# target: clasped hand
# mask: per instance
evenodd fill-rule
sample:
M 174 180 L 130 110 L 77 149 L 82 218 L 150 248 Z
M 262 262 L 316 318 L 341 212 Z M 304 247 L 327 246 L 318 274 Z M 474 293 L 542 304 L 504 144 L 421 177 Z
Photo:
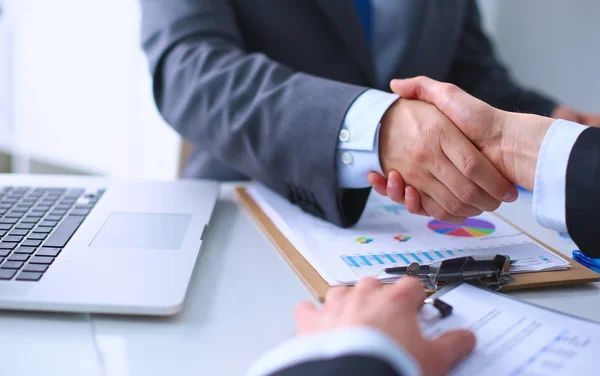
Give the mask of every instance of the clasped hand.
M 454 85 L 438 82 L 424 76 L 405 80 L 392 80 L 391 89 L 402 97 L 386 113 L 381 122 L 379 151 L 381 165 L 386 178 L 372 171 L 369 176 L 369 181 L 377 192 L 405 205 L 410 213 L 433 216 L 440 221 L 462 223 L 468 217 L 495 210 L 503 202 L 514 202 L 518 196 L 514 183 L 532 190 L 538 154 L 544 137 L 553 119 L 527 114 L 511 113 L 499 110 L 469 95 Z

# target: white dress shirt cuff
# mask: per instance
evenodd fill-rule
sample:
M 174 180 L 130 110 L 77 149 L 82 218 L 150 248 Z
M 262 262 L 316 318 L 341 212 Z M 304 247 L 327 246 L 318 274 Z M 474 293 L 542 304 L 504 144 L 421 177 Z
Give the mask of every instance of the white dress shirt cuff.
M 387 110 L 399 97 L 395 94 L 388 93 L 378 90 L 370 89 L 361 94 L 353 103 L 347 113 L 339 137 L 337 157 L 338 177 L 338 187 L 343 188 L 365 188 L 370 185 L 367 178 L 370 171 L 382 172 L 378 152 L 378 138 L 380 121 Z
M 533 200 L 533 212 L 538 223 L 544 227 L 558 231 L 567 232 L 566 221 L 566 176 L 568 163 L 571 151 L 578 137 L 587 127 L 579 124 L 563 120 L 556 120 L 549 129 L 543 141 L 538 158 L 534 187 Z
M 386 335 L 375 329 L 367 327 L 352 327 L 321 333 L 299 336 L 285 342 L 267 353 L 251 366 L 248 372 L 248 376 L 261 376 L 270 374 L 305 362 L 329 359 L 349 355 L 359 355 L 375 357 L 386 362 L 395 369 L 397 373 L 407 376 L 420 375 L 420 368 L 414 359 Z

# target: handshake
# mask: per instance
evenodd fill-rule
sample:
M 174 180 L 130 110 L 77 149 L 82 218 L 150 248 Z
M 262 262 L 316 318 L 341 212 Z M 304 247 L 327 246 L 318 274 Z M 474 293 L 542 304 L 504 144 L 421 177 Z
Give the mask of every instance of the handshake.
M 411 213 L 433 216 L 440 221 L 462 223 L 466 218 L 497 209 L 502 202 L 513 202 L 519 197 L 515 184 L 533 191 L 537 159 L 544 138 L 554 119 L 528 114 L 512 113 L 499 110 L 469 95 L 454 85 L 438 82 L 424 76 L 405 80 L 392 80 L 391 89 L 402 97 L 388 109 L 381 121 L 379 137 L 379 152 L 381 167 L 386 178 L 375 172 L 369 173 L 369 182 L 378 193 L 389 196 L 392 200 L 404 204 Z

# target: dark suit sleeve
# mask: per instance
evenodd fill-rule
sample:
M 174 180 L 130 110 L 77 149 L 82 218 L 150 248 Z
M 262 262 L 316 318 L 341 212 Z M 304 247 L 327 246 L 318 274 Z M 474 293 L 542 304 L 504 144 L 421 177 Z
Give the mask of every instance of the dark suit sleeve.
M 468 9 L 464 24 L 462 26 L 462 33 L 452 66 L 450 76 L 450 81 L 471 94 L 483 100 L 493 106 L 508 111 L 530 113 L 546 116 L 550 116 L 556 105 L 554 101 L 530 90 L 526 90 L 516 85 L 509 75 L 506 68 L 499 62 L 494 52 L 493 46 L 490 40 L 483 31 L 480 14 L 475 0 L 468 0 Z
M 598 234 L 600 233 L 600 128 L 588 128 L 580 134 L 572 149 L 567 167 L 566 192 L 566 224 L 570 235 L 581 251 L 590 257 L 600 258 L 600 243 Z
M 391 366 L 382 360 L 373 357 L 354 355 L 351 355 L 342 357 L 324 360 L 320 360 L 297 364 L 291 367 L 272 374 L 272 376 L 361 376 L 403 376 L 395 371 Z
M 180 135 L 224 164 L 265 184 L 308 212 L 341 226 L 348 226 L 356 223 L 364 208 L 370 190 L 339 190 L 337 182 L 336 153 L 339 132 L 346 113 L 352 103 L 366 88 L 330 80 L 295 71 L 263 54 L 246 52 L 233 7 L 225 0 L 141 0 L 142 18 L 142 43 L 149 60 L 153 81 L 154 98 L 163 117 Z

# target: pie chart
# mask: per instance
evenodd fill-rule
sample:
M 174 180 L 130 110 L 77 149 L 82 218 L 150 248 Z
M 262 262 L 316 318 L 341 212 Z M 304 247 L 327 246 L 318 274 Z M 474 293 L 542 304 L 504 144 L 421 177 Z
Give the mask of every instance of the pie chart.
M 483 237 L 492 234 L 495 230 L 495 226 L 490 222 L 473 218 L 469 218 L 463 224 L 457 224 L 442 222 L 435 220 L 430 221 L 427 226 L 430 229 L 440 234 L 449 236 L 460 237 Z

